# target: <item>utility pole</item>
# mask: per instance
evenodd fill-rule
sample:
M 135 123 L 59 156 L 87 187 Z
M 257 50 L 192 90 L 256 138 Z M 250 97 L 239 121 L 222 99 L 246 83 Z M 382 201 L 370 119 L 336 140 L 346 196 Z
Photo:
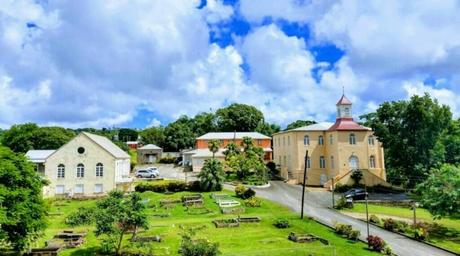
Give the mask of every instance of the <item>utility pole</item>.
M 335 208 L 335 201 L 334 194 L 335 190 L 334 183 L 334 177 L 331 178 L 332 184 L 332 208 Z
M 417 202 L 414 201 L 413 204 L 413 224 L 415 228 L 416 225 L 416 209 L 418 205 Z
M 367 187 L 365 183 L 365 199 L 366 211 L 366 215 L 367 231 L 367 236 L 368 238 L 370 234 L 369 233 L 369 224 L 368 207 L 368 198 Z M 368 242 L 368 248 L 369 246 L 369 240 Z
M 302 187 L 302 197 L 301 202 L 302 200 L 301 209 L 301 219 L 305 218 L 304 217 L 304 204 L 305 192 L 306 180 L 307 168 L 308 154 L 308 150 L 306 150 L 304 162 L 304 173 Z

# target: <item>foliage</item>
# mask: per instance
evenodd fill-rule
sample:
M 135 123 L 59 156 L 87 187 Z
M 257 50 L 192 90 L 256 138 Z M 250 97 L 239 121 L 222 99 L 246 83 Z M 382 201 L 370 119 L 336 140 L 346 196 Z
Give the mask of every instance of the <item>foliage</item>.
M 140 192 L 150 191 L 159 193 L 172 192 L 177 192 L 189 190 L 187 185 L 184 181 L 176 180 L 162 180 L 160 181 L 154 181 L 144 182 L 140 183 L 135 186 L 135 191 Z
M 390 246 L 389 245 L 385 245 L 382 251 L 380 252 L 384 255 L 394 255 L 392 250 Z
M 215 158 L 215 153 L 217 153 L 221 144 L 222 143 L 218 140 L 212 140 L 208 142 L 208 148 L 212 153 L 212 158 Z
M 110 248 L 115 248 L 115 255 L 120 255 L 120 251 L 122 247 L 123 236 L 129 231 L 133 231 L 133 238 L 136 234 L 138 228 L 148 228 L 147 216 L 145 212 L 145 206 L 142 202 L 139 193 L 133 193 L 125 198 L 121 192 L 117 191 L 113 191 L 109 193 L 108 197 L 102 200 L 97 203 L 96 231 L 95 232 L 96 236 L 100 236 L 105 235 L 104 240 L 105 247 Z M 115 246 L 109 247 L 108 243 L 111 243 Z
M 195 231 L 191 228 L 185 230 L 181 235 L 182 239 L 179 251 L 182 256 L 214 256 L 220 254 L 219 247 L 218 243 L 213 243 L 205 239 L 194 239 Z
M 162 157 L 159 161 L 159 163 L 166 164 L 172 164 L 176 162 L 177 158 L 173 157 Z
M 363 177 L 363 174 L 361 170 L 354 170 L 351 175 L 350 177 L 353 179 L 355 185 L 361 184 L 360 183 Z
M 316 122 L 311 120 L 297 120 L 287 125 L 287 127 L 283 130 L 289 130 L 297 128 L 304 126 L 307 126 L 312 124 L 316 124 Z
M 246 188 L 244 185 L 240 184 L 235 187 L 235 193 L 237 197 L 244 199 L 248 199 L 254 197 L 256 193 L 254 190 L 250 188 Z
M 255 131 L 260 122 L 263 122 L 264 118 L 263 113 L 255 107 L 249 105 L 234 103 L 227 107 L 216 110 L 217 121 L 217 125 L 221 131 L 230 132 L 236 131 L 241 132 L 248 132 Z
M 216 159 L 209 159 L 205 161 L 200 173 L 198 175 L 200 182 L 201 188 L 205 191 L 218 191 L 222 190 L 223 183 L 225 179 L 222 163 Z
M 351 225 L 339 223 L 338 222 L 335 226 L 335 231 L 338 235 L 342 235 L 343 236 L 348 237 L 348 236 L 352 230 L 353 230 Z
M 192 125 L 193 120 L 192 120 L 186 116 L 182 116 L 174 122 L 167 125 L 164 130 L 164 134 L 165 138 L 164 143 L 161 147 L 166 151 L 179 151 L 183 149 L 192 148 L 195 142 L 195 134 L 192 129 Z
M 161 127 L 150 127 L 143 130 L 139 132 L 141 143 L 145 145 L 150 144 L 154 144 L 160 146 L 164 145 L 165 136 L 164 132 L 165 128 L 160 126 Z
M 24 124 L 14 125 L 9 129 L 3 133 L 1 144 L 8 147 L 15 152 L 20 152 L 24 153 L 31 149 L 57 149 L 72 139 L 76 135 L 73 131 L 58 127 L 39 127 L 33 123 L 28 123 Z
M 46 182 L 36 173 L 31 163 L 21 154 L 16 154 L 6 147 L 0 146 L 0 242 L 10 243 L 14 250 L 21 251 L 25 249 L 31 242 L 37 239 L 46 226 L 46 209 L 45 204 L 42 198 L 42 189 Z
M 428 237 L 428 232 L 425 228 L 421 227 L 414 227 L 414 237 L 419 240 L 426 240 Z
M 281 130 L 280 126 L 276 124 L 272 124 L 265 122 L 260 122 L 256 128 L 255 131 L 270 137 L 272 137 L 273 134 L 278 132 Z
M 370 214 L 369 220 L 370 222 L 375 224 L 380 225 L 381 223 L 381 221 L 379 217 L 373 214 L 371 216 Z
M 385 241 L 381 238 L 377 236 L 370 235 L 367 239 L 368 242 L 370 247 L 375 251 L 381 252 L 385 247 L 386 245 Z
M 133 141 L 137 141 L 138 137 L 138 131 L 137 131 L 133 129 L 125 128 L 120 128 L 118 132 L 118 140 L 123 141 L 121 142 Z
M 420 203 L 437 218 L 448 216 L 460 215 L 460 167 L 446 164 L 437 169 L 433 169 L 431 174 L 427 179 L 427 180 L 417 186 L 416 192 L 419 196 Z
M 124 151 L 128 153 L 129 153 L 130 148 L 129 147 L 126 143 L 119 141 L 114 141 L 112 142 Z
M 66 219 L 65 218 L 65 223 L 70 226 L 74 226 L 87 225 L 91 224 L 95 222 L 96 214 L 96 208 L 92 207 L 83 207 L 81 208 L 80 208 L 76 211 L 68 215 Z
M 274 220 L 273 225 L 278 228 L 282 229 L 289 228 L 291 226 L 289 220 L 285 218 L 278 218 Z
M 249 199 L 244 200 L 244 205 L 248 207 L 260 207 L 261 205 L 261 200 L 253 196 L 254 197 L 247 198 Z
M 266 166 L 270 175 L 270 177 L 274 178 L 275 177 L 279 176 L 280 172 L 279 168 L 278 170 L 275 163 L 276 162 L 270 161 L 266 164 Z
M 408 225 L 405 221 L 395 220 L 391 218 L 387 218 L 389 219 L 383 219 L 383 227 L 388 230 L 390 231 L 397 232 L 404 232 L 407 230 L 408 226 Z
M 352 230 L 348 233 L 347 237 L 349 240 L 356 241 L 358 240 L 360 235 L 361 235 L 361 232 L 358 230 Z
M 370 125 L 385 149 L 387 173 L 390 182 L 397 184 L 402 184 L 412 188 L 426 178 L 428 174 L 428 170 L 440 164 L 443 160 L 443 148 L 439 141 L 446 132 L 451 124 L 452 114 L 447 106 L 438 104 L 437 100 L 432 100 L 428 94 L 421 96 L 414 96 L 408 101 L 385 102 L 377 109 L 376 113 L 372 113 L 361 117 L 366 120 L 366 125 Z
M 267 180 L 267 168 L 264 163 L 263 158 L 264 153 L 262 148 L 257 147 L 253 145 L 252 139 L 249 137 L 243 137 L 242 144 L 244 151 L 239 153 L 232 153 L 227 147 L 226 153 L 225 153 L 228 159 L 226 163 L 228 167 L 232 169 L 232 171 L 236 173 L 239 179 L 244 181 L 246 180 L 255 179 L 259 181 L 266 182 Z
M 241 198 L 246 190 L 246 187 L 242 184 L 238 184 L 235 188 L 235 195 L 240 198 Z
M 353 208 L 353 204 L 347 202 L 345 197 L 342 196 L 335 204 L 335 209 L 341 210 L 342 209 L 346 208 L 350 209 Z

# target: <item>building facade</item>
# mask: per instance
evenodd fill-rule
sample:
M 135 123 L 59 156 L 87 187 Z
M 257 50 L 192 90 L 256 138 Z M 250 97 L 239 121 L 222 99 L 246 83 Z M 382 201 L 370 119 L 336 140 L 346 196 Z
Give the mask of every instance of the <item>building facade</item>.
M 162 155 L 163 149 L 153 144 L 148 144 L 146 145 L 138 148 L 137 151 L 137 163 L 140 164 L 150 164 L 155 163 L 159 160 L 161 159 Z
M 353 182 L 350 176 L 353 170 L 360 169 L 363 173 L 363 178 L 367 185 L 374 185 L 378 184 L 387 185 L 384 158 L 384 152 L 381 144 L 373 134 L 371 129 L 360 125 L 353 121 L 352 114 L 352 103 L 344 95 L 337 103 L 337 117 L 335 123 L 320 123 L 289 130 L 274 134 L 273 139 L 274 161 L 280 167 L 282 176 L 293 183 L 302 183 L 305 164 L 307 165 L 307 185 L 331 187 L 333 177 L 335 183 L 349 184 Z M 308 150 L 307 160 L 304 159 Z
M 132 181 L 130 177 L 130 156 L 105 137 L 84 132 L 82 132 L 69 142 L 58 149 L 53 151 L 31 150 L 25 154 L 33 162 L 37 164 L 37 170 L 45 176 L 49 183 L 43 190 L 44 197 L 62 196 L 81 197 L 103 195 L 110 191 L 115 189 L 128 190 Z
M 230 143 L 234 143 L 239 146 L 243 144 L 242 143 L 244 137 L 248 137 L 252 138 L 254 145 L 263 149 L 264 151 L 264 160 L 269 162 L 272 158 L 271 138 L 260 133 L 256 132 L 211 132 L 196 138 L 196 144 L 195 149 L 183 152 L 183 162 L 184 166 L 192 166 L 192 171 L 200 171 L 203 165 L 205 160 L 212 158 L 212 152 L 208 148 L 208 143 L 212 140 L 220 140 L 220 148 L 216 153 L 214 157 L 223 161 L 225 157 L 223 153 L 226 146 Z

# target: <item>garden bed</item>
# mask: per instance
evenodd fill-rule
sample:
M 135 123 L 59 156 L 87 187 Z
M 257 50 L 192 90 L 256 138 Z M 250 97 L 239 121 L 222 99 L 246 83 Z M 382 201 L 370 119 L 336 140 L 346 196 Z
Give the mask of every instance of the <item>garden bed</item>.
M 220 220 L 214 220 L 213 223 L 215 224 L 216 228 L 224 228 L 239 227 L 240 224 L 237 219 L 222 219 Z
M 132 239 L 130 240 L 133 242 L 161 242 L 161 237 L 158 235 L 154 236 L 150 236 L 140 237 L 135 237 Z
M 176 204 L 181 203 L 181 200 L 179 199 L 162 199 L 161 198 L 160 203 L 161 206 L 172 205 Z
M 223 207 L 225 208 L 221 208 L 221 212 L 224 214 L 241 214 L 245 212 L 245 208 L 241 207 L 232 207 L 234 208 L 227 207 Z
M 261 218 L 256 216 L 254 217 L 238 217 L 237 220 L 241 223 L 251 223 L 260 222 L 261 220 Z
M 310 242 L 319 241 L 324 244 L 327 245 L 329 245 L 329 241 L 325 239 L 319 237 L 312 234 L 297 234 L 293 232 L 291 232 L 288 237 L 289 240 L 299 243 L 306 243 Z

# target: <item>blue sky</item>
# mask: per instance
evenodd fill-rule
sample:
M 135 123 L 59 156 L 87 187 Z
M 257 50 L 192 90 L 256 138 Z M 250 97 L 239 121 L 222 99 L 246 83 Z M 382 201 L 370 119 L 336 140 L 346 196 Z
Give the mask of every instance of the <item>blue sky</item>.
M 406 99 L 413 95 L 427 92 L 444 104 L 449 105 L 457 118 L 460 112 L 460 18 L 457 14 L 460 10 L 460 4 L 453 0 L 431 1 L 399 1 L 281 0 L 244 0 L 232 1 L 210 0 L 132 1 L 0 0 L 0 127 L 6 128 L 15 123 L 34 122 L 44 125 L 60 125 L 68 127 L 131 127 L 142 128 L 153 125 L 164 125 L 183 114 L 192 116 L 203 111 L 212 111 L 235 102 L 251 104 L 263 111 L 267 121 L 284 125 L 298 119 L 313 119 L 319 121 L 334 120 L 335 104 L 345 86 L 346 95 L 354 102 L 354 116 L 374 110 L 384 101 Z

